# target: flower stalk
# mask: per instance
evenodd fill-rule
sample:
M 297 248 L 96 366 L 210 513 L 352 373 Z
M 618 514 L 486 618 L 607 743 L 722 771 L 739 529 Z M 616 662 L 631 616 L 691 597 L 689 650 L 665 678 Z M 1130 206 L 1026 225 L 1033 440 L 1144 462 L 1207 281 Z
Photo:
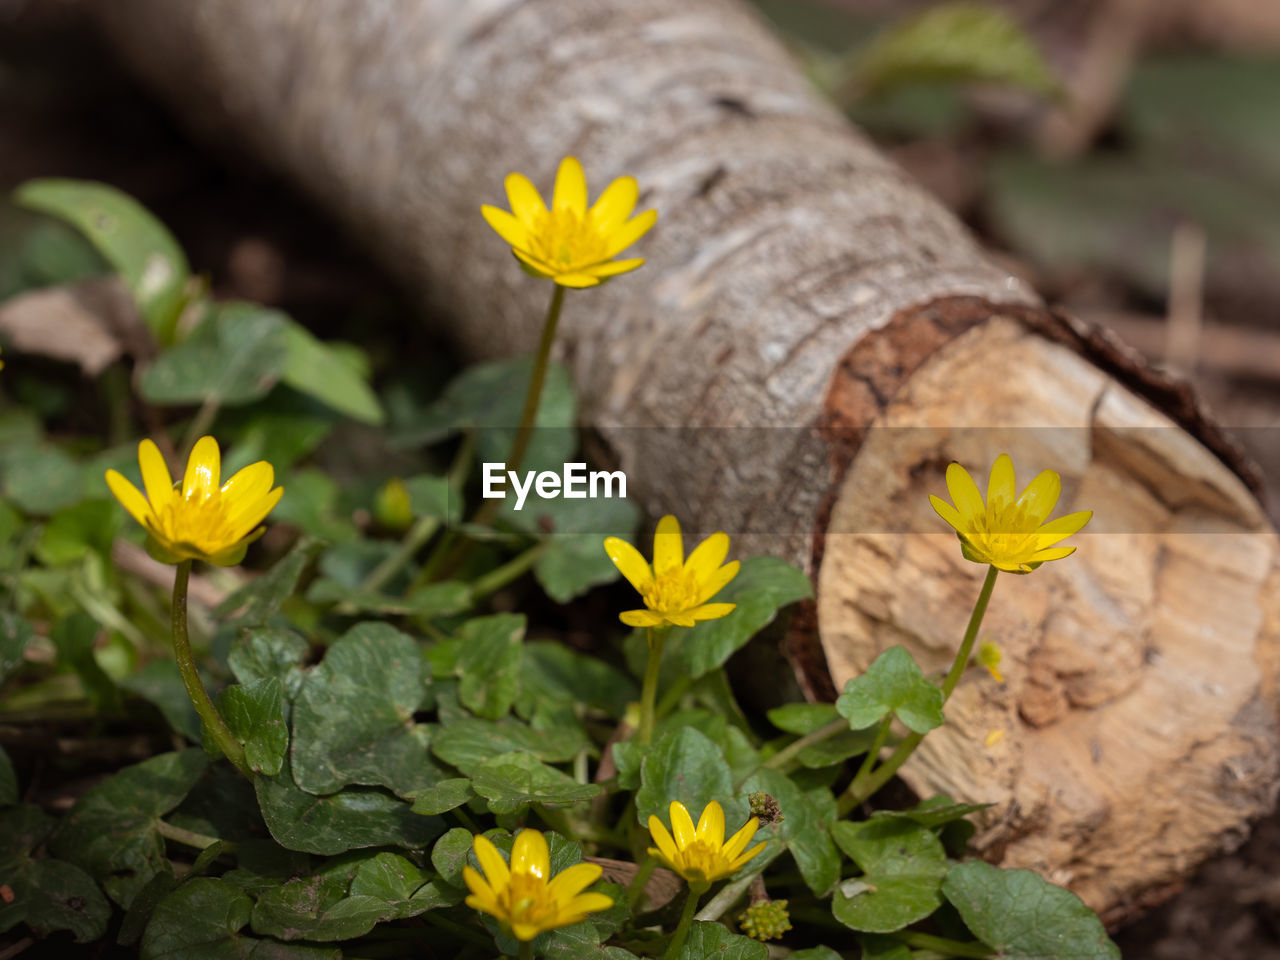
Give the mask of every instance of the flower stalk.
M 187 618 L 187 598 L 189 577 L 192 561 L 184 560 L 176 566 L 171 617 L 173 647 L 178 668 L 188 695 L 204 725 L 221 751 L 240 773 L 252 780 L 253 774 L 245 758 L 243 747 L 224 722 L 200 680 L 190 647 Z
M 697 908 L 698 903 L 703 893 L 709 888 L 706 883 L 695 885 L 691 884 L 677 927 L 672 936 L 663 955 L 663 960 L 675 960 L 678 956 L 689 933 Z
M 656 696 L 665 641 L 670 627 L 648 627 L 647 631 L 648 643 L 648 659 L 642 689 L 640 722 L 636 741 L 643 746 L 651 744 L 655 723 L 655 712 Z

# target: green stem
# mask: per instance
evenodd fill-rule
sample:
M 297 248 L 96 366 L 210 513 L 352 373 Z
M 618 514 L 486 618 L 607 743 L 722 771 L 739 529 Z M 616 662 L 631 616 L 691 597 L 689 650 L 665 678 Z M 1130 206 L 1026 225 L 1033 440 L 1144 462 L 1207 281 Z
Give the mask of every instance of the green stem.
M 671 938 L 663 955 L 663 960 L 675 960 L 679 955 L 681 949 L 687 937 L 695 915 L 698 901 L 705 888 L 699 889 L 691 886 L 677 927 Z
M 839 816 L 843 816 L 870 797 L 894 776 L 924 738 L 923 734 L 913 732 L 901 742 L 887 761 L 864 778 L 856 777 L 841 796 L 838 805 Z M 943 683 L 942 690 L 944 704 L 954 690 L 967 666 L 999 572 L 998 568 L 990 566 L 967 627 L 961 646 Z
M 184 560 L 176 566 L 171 617 L 173 647 L 178 668 L 188 694 L 205 727 L 224 754 L 243 775 L 252 780 L 253 774 L 245 759 L 243 748 L 222 719 L 200 680 L 190 647 L 187 623 L 187 590 L 192 561 Z
M 441 524 L 439 518 L 424 515 L 416 521 L 406 534 L 396 551 L 387 557 L 370 572 L 359 585 L 361 590 L 375 592 L 380 591 L 402 567 L 406 565 L 432 537 Z
M 676 707 L 692 685 L 692 681 L 687 674 L 682 674 L 676 677 L 655 708 L 655 722 L 668 714 Z
M 903 931 L 890 934 L 893 938 L 910 947 L 934 951 L 947 956 L 985 960 L 995 955 L 993 950 L 978 941 L 964 942 L 913 931 Z
M 471 588 L 471 596 L 473 600 L 478 600 L 496 591 L 521 576 L 533 566 L 546 548 L 546 541 L 534 545 L 512 559 L 474 581 Z
M 892 723 L 892 713 L 883 719 L 878 729 L 874 740 L 853 780 L 848 789 L 854 793 L 861 793 L 862 786 L 871 774 L 879 757 L 881 751 L 888 737 Z
M 819 743 L 850 729 L 848 721 L 840 718 L 801 737 L 776 753 L 763 763 L 763 767 L 773 769 L 781 769 L 785 767 L 809 746 Z
M 663 627 L 655 628 L 651 627 L 647 629 L 649 654 L 642 688 L 640 726 L 638 731 L 637 742 L 644 747 L 652 742 L 655 719 L 655 704 L 664 644 L 669 628 Z
M 197 849 L 203 850 L 219 842 L 219 838 L 201 834 L 178 827 L 161 820 L 156 820 L 154 823 L 157 833 L 169 840 Z
M 518 956 L 518 960 L 533 960 L 534 954 L 531 941 L 520 941 Z

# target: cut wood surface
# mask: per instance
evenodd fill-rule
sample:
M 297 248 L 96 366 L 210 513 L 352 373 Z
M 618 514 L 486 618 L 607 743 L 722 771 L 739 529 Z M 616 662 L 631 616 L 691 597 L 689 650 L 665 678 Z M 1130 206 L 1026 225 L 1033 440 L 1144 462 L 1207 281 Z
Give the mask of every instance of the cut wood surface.
M 660 223 L 637 247 L 644 269 L 568 299 L 559 346 L 582 395 L 585 417 L 651 513 L 676 512 L 689 530 L 729 530 L 738 555 L 763 547 L 805 565 L 818 582 L 817 624 L 831 674 L 797 631 L 796 660 L 811 689 L 842 683 L 883 647 L 902 642 L 936 668 L 957 643 L 981 574 L 926 512 L 952 457 L 978 472 L 1007 449 L 1025 478 L 1048 466 L 1064 474 L 1063 508 L 1098 512 L 1075 557 L 998 583 L 987 632 L 1008 651 L 1007 684 L 974 673 L 958 690 L 947 731 L 931 738 L 903 775 L 917 791 L 998 803 L 977 842 L 992 861 L 1041 869 L 1115 920 L 1166 894 L 1203 856 L 1239 841 L 1250 820 L 1271 809 L 1276 781 L 1276 542 L 1225 442 L 1181 391 L 1150 376 L 1120 350 L 1041 307 L 1032 291 L 987 258 L 963 228 L 819 100 L 766 27 L 732 0 L 501 0 L 442 2 L 97 0 L 123 55 L 192 123 L 227 144 L 248 144 L 346 222 L 477 357 L 530 349 L 550 290 L 522 273 L 478 214 L 480 203 L 501 203 L 503 175 L 519 169 L 546 191 L 562 154 L 581 157 L 594 194 L 616 175 L 634 174 Z

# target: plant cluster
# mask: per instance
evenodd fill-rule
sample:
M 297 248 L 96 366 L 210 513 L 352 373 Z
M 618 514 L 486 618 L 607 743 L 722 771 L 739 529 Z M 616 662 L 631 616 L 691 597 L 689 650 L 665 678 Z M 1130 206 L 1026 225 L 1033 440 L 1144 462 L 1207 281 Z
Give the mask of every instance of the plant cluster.
M 524 514 L 495 499 L 473 504 L 475 462 L 557 466 L 576 452 L 574 401 L 565 370 L 549 360 L 566 288 L 595 286 L 644 262 L 616 257 L 654 225 L 656 212 L 632 216 L 639 192 L 634 179 L 616 179 L 591 207 L 580 163 L 562 163 L 549 207 L 522 175 L 507 178 L 510 211 L 485 206 L 484 215 L 529 273 L 551 281 L 552 298 L 536 358 L 468 368 L 425 408 L 396 418 L 397 398 L 374 394 L 357 350 L 318 340 L 280 312 L 212 300 L 166 229 L 128 198 L 103 185 L 41 180 L 19 190 L 18 200 L 73 225 L 130 291 L 149 336 L 129 390 L 115 392 L 121 428 L 105 446 L 84 438 L 55 444 L 22 404 L 0 407 L 4 502 L 0 504 L 0 734 L 20 763 L 0 750 L 0 934 L 113 945 L 146 958 L 314 960 L 390 957 L 721 960 L 928 960 L 949 957 L 1102 960 L 1119 956 L 1096 917 L 1072 894 L 1025 870 L 1000 870 L 964 854 L 982 805 L 933 796 L 903 811 L 869 803 L 944 716 L 944 705 L 968 667 L 999 571 L 1023 574 L 1072 551 L 1058 544 L 1090 519 L 1085 512 L 1050 521 L 1060 482 L 1048 469 L 1019 494 L 1008 457 L 995 461 L 984 498 L 965 469 L 952 464 L 937 510 L 987 576 L 946 676 L 927 677 L 903 647 L 888 648 L 831 703 L 791 703 L 752 717 L 739 706 L 723 667 L 732 655 L 812 590 L 804 573 L 773 557 L 732 558 L 730 537 L 715 532 L 688 551 L 676 516 L 660 519 L 649 556 L 633 545 L 638 518 L 626 500 L 551 500 Z M 307 461 L 346 417 L 439 467 L 340 485 Z M 564 605 L 621 574 L 640 601 L 595 624 L 592 650 L 529 636 L 529 617 L 493 600 Z M 102 773 L 59 805 L 42 790 L 48 771 L 98 759 Z M 971 682 L 997 682 L 998 649 L 985 647 Z M 254 576 L 235 569 L 263 533 Z M 195 578 L 221 602 L 193 601 Z

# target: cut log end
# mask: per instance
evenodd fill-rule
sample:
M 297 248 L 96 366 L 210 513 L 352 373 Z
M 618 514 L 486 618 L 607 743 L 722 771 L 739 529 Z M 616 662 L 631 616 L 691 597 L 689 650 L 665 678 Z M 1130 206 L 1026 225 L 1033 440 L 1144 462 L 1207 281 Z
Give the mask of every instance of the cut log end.
M 1064 482 L 1057 514 L 1086 508 L 1096 511 L 1073 556 L 1023 576 L 1001 576 L 981 634 L 1004 650 L 1003 685 L 979 667 L 969 670 L 947 707 L 948 725 L 928 737 L 901 775 L 918 794 L 997 804 L 985 814 L 974 847 L 1001 866 L 1034 868 L 1074 891 L 1112 922 L 1120 922 L 1166 896 L 1205 857 L 1240 843 L 1250 821 L 1272 809 L 1280 763 L 1276 726 L 1277 630 L 1280 624 L 1280 548 L 1265 515 L 1242 481 L 1190 435 L 1074 351 L 999 317 L 969 330 L 927 358 L 886 404 L 864 439 L 838 489 L 823 543 L 817 610 L 823 648 L 837 689 L 891 645 L 905 645 L 928 672 L 947 669 L 975 599 L 985 568 L 967 561 L 928 503 L 928 493 L 945 494 L 944 467 L 957 459 L 980 479 L 999 453 L 1011 453 L 1022 487 L 1039 469 L 1056 469 Z

